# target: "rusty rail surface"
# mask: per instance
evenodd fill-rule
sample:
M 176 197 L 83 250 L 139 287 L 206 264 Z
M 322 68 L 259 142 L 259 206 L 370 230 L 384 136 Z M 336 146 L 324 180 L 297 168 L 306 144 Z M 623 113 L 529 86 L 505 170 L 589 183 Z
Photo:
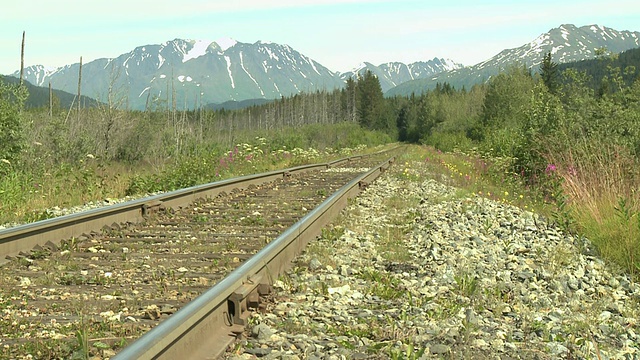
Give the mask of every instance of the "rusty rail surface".
M 139 359 L 214 359 L 220 356 L 244 330 L 249 308 L 257 306 L 259 302 L 259 296 L 268 293 L 272 284 L 289 266 L 294 257 L 302 251 L 308 242 L 317 236 L 323 227 L 337 215 L 346 205 L 348 199 L 354 197 L 393 163 L 396 158 L 392 157 L 357 177 L 339 190 L 285 231 L 281 235 L 207 291 L 192 301 L 127 347 L 113 358 L 118 360 Z M 282 172 L 276 172 L 275 176 L 282 176 Z

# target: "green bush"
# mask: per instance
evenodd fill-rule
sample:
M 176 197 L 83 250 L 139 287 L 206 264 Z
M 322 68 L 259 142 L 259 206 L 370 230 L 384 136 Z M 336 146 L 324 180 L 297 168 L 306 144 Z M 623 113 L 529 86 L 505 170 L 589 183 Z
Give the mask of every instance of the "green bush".
M 456 133 L 435 133 L 422 140 L 425 145 L 429 145 L 444 152 L 452 152 L 455 150 L 457 150 L 465 152 L 471 149 L 475 146 L 474 142 L 465 135 L 465 133 L 458 132 Z
M 0 172 L 7 172 L 2 170 L 7 165 L 16 160 L 24 146 L 24 137 L 22 115 L 22 110 L 28 94 L 26 87 L 16 84 L 8 84 L 3 82 L 0 77 L 0 159 L 4 160 L 0 167 Z

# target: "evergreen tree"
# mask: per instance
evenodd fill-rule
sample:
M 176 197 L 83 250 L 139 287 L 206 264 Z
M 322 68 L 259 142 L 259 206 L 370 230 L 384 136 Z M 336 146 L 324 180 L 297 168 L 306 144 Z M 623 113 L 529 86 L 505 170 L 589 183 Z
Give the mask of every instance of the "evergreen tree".
M 392 132 L 396 130 L 396 124 L 393 123 L 393 119 L 385 100 L 378 78 L 370 71 L 366 71 L 364 75 L 359 75 L 357 82 L 357 99 L 356 103 L 358 112 L 359 122 L 363 127 L 370 129 Z
M 542 63 L 540 67 L 540 74 L 543 82 L 551 94 L 557 94 L 559 87 L 559 77 L 558 64 L 552 61 L 550 51 L 544 57 Z

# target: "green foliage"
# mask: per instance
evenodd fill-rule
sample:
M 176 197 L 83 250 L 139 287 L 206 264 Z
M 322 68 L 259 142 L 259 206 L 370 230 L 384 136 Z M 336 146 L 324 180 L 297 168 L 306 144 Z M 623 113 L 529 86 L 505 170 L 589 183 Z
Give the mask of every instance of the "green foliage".
M 162 170 L 149 174 L 138 174 L 131 179 L 126 190 L 127 195 L 178 189 L 211 182 L 233 175 L 237 176 L 245 174 L 269 170 L 269 166 L 277 164 L 282 167 L 284 164 L 295 165 L 314 161 L 321 155 L 316 148 L 326 150 L 355 148 L 359 146 L 374 146 L 390 142 L 391 138 L 382 132 L 363 129 L 358 124 L 345 122 L 333 125 L 310 125 L 301 127 L 295 130 L 262 133 L 265 137 L 258 136 L 247 143 L 235 145 L 227 151 L 215 146 L 204 147 L 196 149 L 193 154 L 181 155 L 173 162 L 167 164 Z
M 540 67 L 540 74 L 542 81 L 547 88 L 550 93 L 556 94 L 559 89 L 559 77 L 558 64 L 552 61 L 550 51 L 544 57 Z
M 446 151 L 457 149 L 467 150 L 474 146 L 475 139 L 466 135 L 478 126 L 478 120 L 482 110 L 485 90 L 483 86 L 477 86 L 468 91 L 463 90 L 457 91 L 450 84 L 440 84 L 433 90 L 418 96 L 413 95 L 408 98 L 391 98 L 390 103 L 396 110 L 396 123 L 398 127 L 399 140 L 404 141 L 425 143 Z
M 590 79 L 585 84 L 588 88 L 593 90 L 597 93 L 601 93 L 608 92 L 607 85 L 603 84 L 604 80 L 610 73 L 609 68 L 618 68 L 624 71 L 621 73 L 625 86 L 631 86 L 635 81 L 640 73 L 640 48 L 634 48 L 612 56 L 604 56 L 604 53 L 596 59 L 586 60 L 578 62 L 566 63 L 557 65 L 560 75 L 570 69 L 576 72 L 583 73 Z M 564 85 L 564 81 L 561 76 L 560 81 Z
M 620 221 L 623 249 L 622 259 L 618 260 L 623 263 L 625 268 L 630 270 L 631 275 L 635 276 L 640 273 L 640 212 L 627 198 L 621 197 L 618 200 L 618 206 L 614 207 L 616 214 Z
M 5 83 L 0 77 L 0 160 L 4 160 L 0 165 L 0 173 L 6 173 L 6 167 L 17 160 L 20 153 L 24 146 L 24 134 L 22 112 L 28 94 L 24 86 L 17 84 L 11 84 Z
M 392 114 L 384 97 L 378 78 L 370 71 L 366 71 L 364 75 L 359 75 L 355 86 L 356 96 L 356 105 L 359 123 L 365 128 L 375 130 L 380 130 L 392 134 L 395 132 L 396 128 Z
M 464 132 L 451 133 L 447 132 L 441 133 L 436 133 L 422 140 L 425 145 L 429 145 L 446 152 L 452 152 L 456 150 L 467 151 L 473 148 L 475 144 L 473 142 L 470 138 L 468 138 Z
M 513 130 L 517 130 L 521 128 L 525 117 L 524 112 L 529 105 L 531 91 L 534 86 L 534 81 L 530 73 L 525 67 L 513 66 L 506 71 L 490 79 L 484 101 L 483 113 L 481 118 L 481 122 L 488 132 L 498 129 L 507 128 Z

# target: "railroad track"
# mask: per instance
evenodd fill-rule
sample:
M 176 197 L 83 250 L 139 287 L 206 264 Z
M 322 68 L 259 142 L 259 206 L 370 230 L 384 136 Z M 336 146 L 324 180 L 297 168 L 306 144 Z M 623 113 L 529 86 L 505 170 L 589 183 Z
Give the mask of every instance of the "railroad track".
M 354 195 L 393 162 L 388 153 L 344 159 L 332 163 L 306 166 L 209 184 L 115 206 L 37 223 L 0 232 L 0 255 L 9 259 L 1 268 L 0 289 L 0 357 L 5 358 L 47 358 L 100 356 L 121 359 L 156 358 L 215 358 L 243 331 L 248 307 L 259 305 L 259 295 L 269 291 L 269 286 L 287 266 L 289 262 Z

